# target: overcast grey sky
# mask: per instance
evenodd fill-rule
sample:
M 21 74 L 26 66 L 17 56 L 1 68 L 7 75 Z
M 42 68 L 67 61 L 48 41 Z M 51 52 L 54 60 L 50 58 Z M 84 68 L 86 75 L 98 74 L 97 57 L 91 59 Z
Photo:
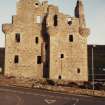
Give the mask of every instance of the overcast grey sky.
M 83 0 L 84 2 L 85 13 L 87 25 L 91 30 L 91 33 L 88 39 L 88 43 L 91 44 L 91 43 L 98 44 L 105 44 L 105 0 Z M 4 23 L 10 23 L 11 21 L 12 15 L 15 15 L 16 13 L 16 0 L 0 0 L 0 46 L 4 46 L 5 40 L 5 36 L 2 32 L 1 24 L 2 25 Z M 74 15 L 74 8 L 76 4 L 76 1 L 78 0 L 48 0 L 50 4 L 51 3 L 52 3 L 59 6 L 60 11 L 61 11 L 66 14 L 68 14 L 72 16 Z

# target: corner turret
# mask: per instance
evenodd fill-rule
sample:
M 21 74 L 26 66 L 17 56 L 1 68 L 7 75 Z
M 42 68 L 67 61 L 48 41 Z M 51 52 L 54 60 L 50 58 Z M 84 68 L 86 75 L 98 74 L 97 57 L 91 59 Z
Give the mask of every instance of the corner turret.
M 75 17 L 79 19 L 79 31 L 80 35 L 84 36 L 88 36 L 90 33 L 90 32 L 89 28 L 86 28 L 86 25 L 84 11 L 83 0 L 77 0 L 77 3 L 75 9 Z
M 80 26 L 80 27 L 84 28 L 82 27 L 86 27 L 85 19 L 84 10 L 83 1 L 81 0 L 77 0 L 77 3 L 75 9 L 75 17 L 78 18 L 79 18 Z

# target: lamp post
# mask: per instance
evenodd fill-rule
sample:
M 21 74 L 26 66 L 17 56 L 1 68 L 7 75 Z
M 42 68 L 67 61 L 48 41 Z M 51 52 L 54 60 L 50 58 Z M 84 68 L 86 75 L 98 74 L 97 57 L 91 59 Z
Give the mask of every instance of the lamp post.
M 94 96 L 95 85 L 94 87 L 95 81 L 95 80 L 94 76 L 95 78 L 94 73 L 94 49 L 96 46 L 97 45 L 93 45 L 92 48 L 92 84 L 93 94 Z
M 63 76 L 62 71 L 63 67 L 62 63 L 63 63 L 64 54 L 61 54 L 61 60 L 60 58 L 61 64 L 61 72 L 60 79 L 62 79 L 62 74 Z
M 61 60 L 61 80 L 62 78 L 62 58 Z

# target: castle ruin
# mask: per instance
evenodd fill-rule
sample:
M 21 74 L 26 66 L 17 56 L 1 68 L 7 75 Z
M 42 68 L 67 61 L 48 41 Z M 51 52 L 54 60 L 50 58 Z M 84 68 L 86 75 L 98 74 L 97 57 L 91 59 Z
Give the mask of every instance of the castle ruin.
M 84 13 L 83 2 L 82 0 L 77 0 L 77 3 L 74 12 L 75 15 L 73 16 L 66 15 L 60 12 L 57 6 L 51 5 L 48 4 L 48 1 L 39 2 L 39 0 L 19 0 L 17 3 L 17 10 L 16 15 L 12 17 L 12 24 L 3 24 L 3 31 L 5 34 L 6 47 L 5 48 L 5 70 L 4 72 L 6 76 L 10 76 L 21 77 L 39 79 L 48 78 L 52 80 L 59 80 L 70 81 L 88 81 L 88 73 L 87 54 L 87 38 L 89 34 L 89 30 L 86 26 Z

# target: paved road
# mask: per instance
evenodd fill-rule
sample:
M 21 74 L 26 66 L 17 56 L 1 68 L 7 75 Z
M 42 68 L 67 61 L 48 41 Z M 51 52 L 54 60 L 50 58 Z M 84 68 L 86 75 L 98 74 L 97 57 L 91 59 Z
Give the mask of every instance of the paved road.
M 105 98 L 100 98 L 85 96 L 81 96 L 71 95 L 56 93 L 50 92 L 43 90 L 36 89 L 30 90 L 28 89 L 14 88 L 0 87 L 0 105 L 105 105 Z

